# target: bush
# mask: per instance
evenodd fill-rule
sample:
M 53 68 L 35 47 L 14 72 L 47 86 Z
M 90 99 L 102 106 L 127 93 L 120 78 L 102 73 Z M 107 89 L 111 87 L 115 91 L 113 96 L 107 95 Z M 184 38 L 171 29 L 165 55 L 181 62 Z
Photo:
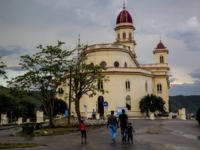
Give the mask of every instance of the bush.
M 35 128 L 35 124 L 31 123 L 29 123 L 22 126 L 22 132 L 27 135 L 33 135 L 34 130 Z

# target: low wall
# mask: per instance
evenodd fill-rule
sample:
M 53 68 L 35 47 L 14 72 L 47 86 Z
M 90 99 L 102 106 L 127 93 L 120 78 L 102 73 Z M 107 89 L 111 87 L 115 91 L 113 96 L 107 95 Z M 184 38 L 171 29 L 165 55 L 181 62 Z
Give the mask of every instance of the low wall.
M 107 124 L 107 118 L 106 120 L 104 119 L 85 119 L 85 121 L 84 121 L 86 125 L 86 126 L 95 125 L 103 125 Z M 68 118 L 55 118 L 57 119 L 53 119 L 53 124 L 57 127 L 67 127 L 68 125 Z M 73 126 L 79 126 L 78 118 L 71 118 L 70 121 L 70 125 Z

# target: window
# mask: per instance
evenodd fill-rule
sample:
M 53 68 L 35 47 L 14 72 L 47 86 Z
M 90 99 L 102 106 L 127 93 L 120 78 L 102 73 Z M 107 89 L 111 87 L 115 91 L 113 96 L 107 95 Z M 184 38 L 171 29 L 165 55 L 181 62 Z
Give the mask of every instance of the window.
M 131 98 L 128 94 L 126 97 L 126 106 L 127 110 L 131 110 Z
M 120 34 L 118 32 L 118 40 L 120 40 Z
M 98 83 L 98 89 L 103 89 L 103 82 L 99 80 Z
M 127 63 L 125 61 L 124 66 L 126 69 L 127 67 Z
M 126 33 L 123 33 L 123 39 L 126 39 Z
M 62 96 L 64 92 L 63 88 L 58 88 L 58 96 L 61 97 L 62 97 Z
M 157 84 L 157 93 L 162 93 L 162 85 L 161 84 Z
M 94 66 L 94 63 L 89 64 L 92 66 Z
M 126 91 L 130 91 L 130 81 L 126 81 L 126 86 L 125 84 L 126 88 Z
M 160 56 L 160 63 L 164 63 L 164 57 L 162 56 Z
M 145 85 L 145 92 L 148 92 L 148 84 L 146 80 Z
M 106 67 L 106 62 L 102 61 L 100 65 L 104 67 Z
M 117 67 L 119 67 L 119 62 L 115 61 L 117 62 L 114 62 L 114 66 Z
M 129 35 L 129 40 L 132 40 L 132 36 L 130 32 Z

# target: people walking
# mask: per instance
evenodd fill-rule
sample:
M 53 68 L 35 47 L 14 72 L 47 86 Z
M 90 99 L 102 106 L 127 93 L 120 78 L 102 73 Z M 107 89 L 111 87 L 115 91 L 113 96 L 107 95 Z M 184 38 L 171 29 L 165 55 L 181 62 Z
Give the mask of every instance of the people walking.
M 130 140 L 131 143 L 133 143 L 133 132 L 135 132 L 131 124 L 132 123 L 128 123 L 127 130 L 128 140 L 128 144 Z
M 92 117 L 94 119 L 96 119 L 96 112 L 93 108 Z
M 122 108 L 122 113 L 123 114 L 119 115 L 118 121 L 118 125 L 119 123 L 120 125 L 121 132 L 122 142 L 126 142 L 126 134 L 125 130 L 127 129 L 128 120 L 128 116 L 125 114 L 125 110 L 123 109 Z
M 111 115 L 108 119 L 107 124 L 107 128 L 109 128 L 110 132 L 110 136 L 111 138 L 113 143 L 115 143 L 115 139 L 117 134 L 117 128 L 118 124 L 117 119 L 114 115 L 114 111 L 112 109 L 111 114 Z
M 82 143 L 81 141 L 82 145 L 85 138 L 85 143 L 87 143 L 86 136 L 86 126 L 84 122 L 84 120 L 85 119 L 81 118 L 80 128 L 81 134 L 81 139 Z

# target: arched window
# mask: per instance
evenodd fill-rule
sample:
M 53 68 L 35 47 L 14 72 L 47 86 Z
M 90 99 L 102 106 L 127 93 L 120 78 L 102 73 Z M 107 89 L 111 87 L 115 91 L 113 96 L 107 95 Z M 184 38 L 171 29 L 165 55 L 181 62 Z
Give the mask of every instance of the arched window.
M 126 39 L 126 33 L 124 31 L 123 35 L 123 39 Z
M 126 106 L 127 110 L 131 110 L 131 98 L 128 94 L 126 97 Z
M 160 56 L 160 63 L 164 63 L 164 57 L 162 56 Z
M 132 36 L 130 31 L 129 36 L 129 40 L 132 40 Z
M 148 92 L 148 84 L 146 80 L 145 85 L 145 92 Z
M 157 93 L 162 93 L 162 86 L 159 82 L 159 84 L 157 84 Z
M 120 34 L 118 32 L 118 40 L 120 40 Z
M 92 66 L 94 66 L 94 63 L 89 64 Z
M 62 97 L 62 96 L 64 92 L 63 88 L 58 88 L 58 96 L 61 97 Z
M 127 67 L 127 63 L 125 61 L 124 66 L 126 69 Z
M 126 91 L 130 91 L 130 81 L 126 81 L 126 86 L 125 84 L 126 88 Z
M 103 89 L 103 82 L 99 80 L 98 83 L 98 89 Z

